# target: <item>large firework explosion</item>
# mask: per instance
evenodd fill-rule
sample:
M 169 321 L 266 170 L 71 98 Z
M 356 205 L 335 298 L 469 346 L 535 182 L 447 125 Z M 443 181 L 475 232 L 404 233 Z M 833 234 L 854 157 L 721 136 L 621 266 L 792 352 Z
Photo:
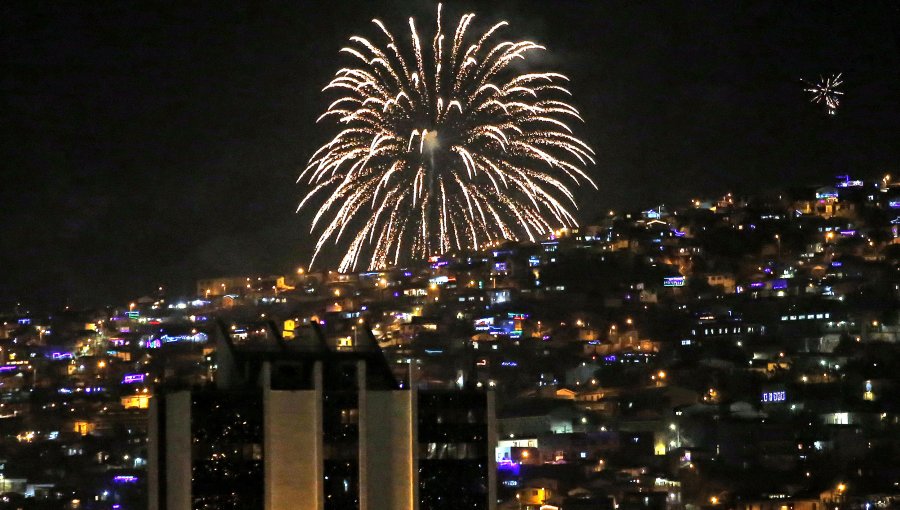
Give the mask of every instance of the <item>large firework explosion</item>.
M 513 62 L 545 47 L 530 41 L 494 43 L 494 36 L 507 22 L 500 22 L 475 39 L 466 35 L 474 14 L 462 15 L 451 40 L 442 33 L 441 4 L 437 7 L 437 29 L 431 41 L 431 55 L 423 45 L 413 18 L 409 19 L 412 58 L 405 56 L 400 43 L 378 19 L 373 20 L 387 41 L 383 48 L 358 35 L 350 38 L 352 45 L 341 50 L 354 58 L 357 66 L 340 69 L 324 90 L 342 93 L 319 119 L 337 121 L 339 133 L 313 155 L 300 177 L 312 188 L 300 203 L 298 210 L 318 195 L 324 200 L 312 221 L 312 231 L 324 224 L 312 261 L 329 240 L 337 244 L 345 236 L 352 238 L 338 268 L 341 272 L 354 269 L 365 252 L 370 269 L 380 269 L 411 257 L 421 258 L 439 253 L 481 246 L 505 239 L 536 239 L 556 228 L 576 225 L 569 208 L 577 208 L 570 187 L 586 182 L 596 186 L 582 168 L 594 162 L 592 148 L 574 136 L 568 122 L 581 119 L 578 111 L 567 102 L 566 76 L 552 72 L 520 73 L 512 68 Z

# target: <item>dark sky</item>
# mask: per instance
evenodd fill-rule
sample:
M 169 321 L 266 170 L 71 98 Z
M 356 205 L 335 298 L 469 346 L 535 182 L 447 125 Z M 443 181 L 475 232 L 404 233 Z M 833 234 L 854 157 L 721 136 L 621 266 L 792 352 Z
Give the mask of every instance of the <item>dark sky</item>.
M 282 272 L 309 260 L 308 218 L 293 213 L 304 188 L 293 183 L 306 160 L 328 136 L 313 123 L 329 101 L 318 92 L 339 66 L 350 62 L 337 53 L 352 33 L 379 36 L 369 19 L 377 16 L 401 33 L 410 14 L 431 31 L 436 3 L 428 2 L 199 2 L 34 2 L 25 0 L 0 5 L 0 48 L 4 72 L 0 73 L 0 166 L 0 302 L 99 304 L 134 297 L 164 284 L 175 292 L 188 291 L 197 277 L 250 272 Z M 581 193 L 581 221 L 589 221 L 607 207 L 640 206 L 793 182 L 824 182 L 841 173 L 868 176 L 900 172 L 900 11 L 894 2 L 880 2 L 547 1 L 447 2 L 447 19 L 475 9 L 482 24 L 508 18 L 507 38 L 535 38 L 550 50 L 535 63 L 571 76 L 575 102 L 588 121 L 579 133 L 597 150 L 599 164 L 592 169 L 601 190 Z M 844 100 L 837 117 L 808 102 L 799 78 L 844 72 Z

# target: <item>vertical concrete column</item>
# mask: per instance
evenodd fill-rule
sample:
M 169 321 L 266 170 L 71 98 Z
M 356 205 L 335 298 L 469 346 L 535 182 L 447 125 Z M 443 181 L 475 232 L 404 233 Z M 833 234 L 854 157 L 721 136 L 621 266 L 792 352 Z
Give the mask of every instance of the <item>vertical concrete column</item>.
M 190 391 L 178 391 L 165 396 L 165 437 L 164 454 L 166 459 L 165 466 L 165 472 L 160 478 L 166 485 L 166 510 L 191 510 L 192 457 L 191 396 Z
M 150 400 L 148 412 L 148 466 L 147 473 L 148 495 L 148 510 L 160 510 L 160 503 L 159 498 L 160 486 L 159 479 L 161 466 L 159 457 L 160 439 L 159 421 L 160 417 L 160 402 L 161 396 L 156 396 Z
M 415 390 L 400 390 L 374 391 L 360 387 L 360 510 L 416 510 L 418 506 L 417 476 L 418 466 L 417 441 L 416 394 Z
M 497 433 L 496 406 L 495 392 L 492 390 L 487 391 L 487 408 L 486 412 L 487 430 L 488 496 L 489 500 L 488 505 L 489 510 L 496 510 L 497 504 L 497 478 L 496 451 L 498 440 Z
M 359 359 L 356 363 L 356 374 L 358 394 L 358 472 L 359 494 L 359 510 L 376 510 L 377 506 L 371 506 L 369 498 L 369 470 L 368 441 L 369 418 L 368 413 L 369 407 L 367 385 L 366 362 Z
M 410 404 L 409 428 L 410 426 L 409 442 L 410 456 L 411 462 L 409 467 L 410 471 L 410 497 L 412 504 L 410 508 L 417 510 L 419 509 L 419 464 L 418 417 L 418 372 L 413 361 L 409 366 L 409 387 L 408 396 Z
M 264 510 L 292 510 L 298 508 L 320 510 L 324 509 L 323 452 L 323 418 L 322 414 L 323 388 L 321 362 L 315 362 L 313 372 L 313 390 L 287 391 L 272 390 L 269 383 L 263 384 L 263 457 L 265 478 L 264 495 Z M 266 375 L 271 371 L 264 369 Z

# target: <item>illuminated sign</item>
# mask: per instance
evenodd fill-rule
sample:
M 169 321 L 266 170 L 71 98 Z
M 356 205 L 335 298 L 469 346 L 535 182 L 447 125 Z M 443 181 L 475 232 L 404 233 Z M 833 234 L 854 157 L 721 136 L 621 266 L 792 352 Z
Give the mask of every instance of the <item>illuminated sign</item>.
M 494 270 L 499 272 L 503 272 L 507 271 L 507 263 L 505 262 L 496 262 L 494 265 Z
M 476 331 L 488 331 L 494 323 L 493 317 L 486 317 L 488 318 L 483 318 L 475 320 L 474 325 Z
M 437 268 L 446 266 L 450 263 L 449 262 L 445 260 L 441 260 L 438 256 L 433 256 L 429 258 L 429 262 L 432 268 Z
M 891 200 L 888 205 L 889 205 L 890 208 L 895 209 L 900 209 L 900 200 Z
M 54 352 L 50 355 L 52 359 L 57 360 L 72 359 L 73 357 L 72 353 L 66 352 Z
M 510 439 L 498 440 L 497 445 L 497 452 L 498 454 L 497 461 L 503 460 L 502 453 L 510 451 L 512 447 L 529 448 L 538 448 L 538 440 L 535 438 L 529 438 L 527 439 Z
M 666 287 L 683 287 L 685 283 L 685 277 L 678 276 L 680 277 L 665 277 L 663 280 L 663 285 Z
M 763 392 L 761 400 L 764 403 L 773 403 L 782 402 L 786 401 L 786 391 L 778 391 L 774 392 Z
M 194 334 L 174 335 L 163 334 L 162 336 L 149 340 L 145 344 L 147 348 L 159 348 L 162 344 L 167 343 L 189 342 L 196 343 L 205 343 L 208 339 L 207 334 L 200 332 Z M 238 329 L 237 333 L 242 333 L 242 331 Z
M 836 177 L 839 179 L 844 179 L 835 185 L 840 188 L 857 187 L 861 187 L 864 185 L 862 180 L 850 180 L 849 175 L 844 175 Z
M 137 319 L 141 316 L 139 311 L 128 311 L 130 312 L 126 312 L 126 316 L 128 316 L 130 320 L 131 319 Z
M 137 483 L 139 477 L 131 475 L 116 475 L 113 479 L 113 483 L 120 484 L 130 484 Z
M 140 382 L 144 382 L 145 374 L 126 374 L 123 379 L 123 384 L 131 384 Z
M 528 314 L 524 313 L 520 313 L 508 312 L 507 316 L 508 316 L 509 319 L 518 320 L 524 320 L 528 318 Z
M 766 287 L 764 282 L 751 282 L 749 286 L 750 288 L 757 289 Z

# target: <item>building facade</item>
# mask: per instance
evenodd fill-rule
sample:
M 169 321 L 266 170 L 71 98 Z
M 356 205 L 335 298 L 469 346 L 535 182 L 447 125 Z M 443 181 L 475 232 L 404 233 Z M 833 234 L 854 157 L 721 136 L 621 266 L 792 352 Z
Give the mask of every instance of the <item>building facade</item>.
M 215 388 L 163 390 L 152 402 L 150 412 L 149 492 L 151 510 L 259 509 L 274 510 L 303 508 L 323 510 L 428 509 L 493 509 L 496 502 L 494 457 L 495 429 L 493 393 L 470 389 L 448 390 L 419 390 L 415 384 L 397 382 L 374 341 L 353 351 L 331 351 L 318 328 L 309 336 L 288 342 L 281 338 L 272 326 L 247 328 L 262 333 L 256 338 L 233 338 L 224 325 L 217 349 L 217 374 Z

